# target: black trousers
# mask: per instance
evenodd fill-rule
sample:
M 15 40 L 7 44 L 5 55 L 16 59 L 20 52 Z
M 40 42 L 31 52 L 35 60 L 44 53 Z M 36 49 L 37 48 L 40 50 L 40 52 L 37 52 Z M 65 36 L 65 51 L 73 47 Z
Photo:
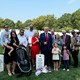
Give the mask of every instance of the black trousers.
M 66 70 L 69 69 L 69 60 L 64 60 L 64 67 Z
M 46 51 L 41 51 L 42 55 L 43 53 L 45 58 L 44 61 L 45 59 L 45 65 L 50 66 L 52 62 L 52 57 L 51 50 L 44 50 Z
M 73 59 L 74 63 L 74 67 L 78 67 L 78 56 L 79 50 L 72 50 L 71 52 Z

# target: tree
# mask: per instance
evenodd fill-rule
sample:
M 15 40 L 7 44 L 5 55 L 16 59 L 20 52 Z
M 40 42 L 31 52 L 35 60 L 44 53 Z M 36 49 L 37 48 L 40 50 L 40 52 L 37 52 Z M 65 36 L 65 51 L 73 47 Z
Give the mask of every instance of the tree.
M 42 30 L 44 26 L 45 16 L 41 16 L 35 19 L 32 20 L 34 21 L 32 21 L 34 25 L 34 27 L 40 30 Z
M 80 30 L 80 9 L 77 10 L 77 11 L 72 14 L 72 18 L 71 19 L 73 26 L 73 28 L 76 28 Z
M 28 19 L 30 20 L 26 20 L 23 24 L 19 19 L 15 24 L 14 21 L 10 20 L 11 19 L 6 19 L 0 18 L 0 28 L 1 28 L 5 25 L 7 25 L 11 28 L 16 28 L 14 29 L 18 28 L 16 29 L 25 28 L 23 29 L 27 28 L 30 23 L 34 24 L 34 28 L 39 29 L 37 30 L 42 30 L 43 28 L 47 26 L 48 27 L 51 29 L 53 29 L 57 31 L 60 30 L 64 29 L 67 30 L 75 29 L 76 28 L 80 30 L 80 9 L 78 9 L 78 10 L 71 14 L 67 13 L 63 14 L 60 18 L 56 19 L 57 18 L 53 15 L 39 16 L 39 17 L 32 20 Z
M 25 28 L 29 26 L 30 23 L 32 23 L 32 20 L 28 19 L 30 20 L 26 20 L 23 24 L 24 29 Z
M 0 27 L 1 29 L 4 25 L 4 19 L 0 18 Z
M 15 24 L 12 20 L 8 19 L 6 19 L 2 22 L 4 22 L 4 25 L 8 25 L 10 28 L 14 28 Z
M 18 29 L 23 28 L 23 25 L 21 21 L 19 19 L 15 24 L 15 28 Z
M 33 19 L 33 23 L 36 28 L 40 30 L 41 30 L 46 26 L 50 28 L 50 29 L 54 27 L 55 27 L 55 23 L 56 19 L 55 19 L 54 15 L 48 15 L 46 16 L 41 16 L 35 19 Z
M 68 27 L 72 27 L 71 18 L 72 15 L 68 13 L 63 14 L 65 15 L 61 15 L 63 16 L 58 19 L 58 24 L 56 25 L 60 28 Z

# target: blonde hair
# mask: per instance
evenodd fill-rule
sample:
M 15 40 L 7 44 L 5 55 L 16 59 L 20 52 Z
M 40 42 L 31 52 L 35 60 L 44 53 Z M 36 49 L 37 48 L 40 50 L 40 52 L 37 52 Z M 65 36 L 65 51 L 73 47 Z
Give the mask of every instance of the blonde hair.
M 61 40 L 61 38 L 59 34 L 56 34 L 57 37 L 58 35 L 58 39 Z
M 58 47 L 58 44 L 56 43 L 54 43 L 54 48 L 55 46 Z
M 44 30 L 47 30 L 45 29 L 49 30 L 49 28 L 48 27 L 44 27 Z
M 36 31 L 35 31 L 33 36 L 34 36 L 40 32 Z

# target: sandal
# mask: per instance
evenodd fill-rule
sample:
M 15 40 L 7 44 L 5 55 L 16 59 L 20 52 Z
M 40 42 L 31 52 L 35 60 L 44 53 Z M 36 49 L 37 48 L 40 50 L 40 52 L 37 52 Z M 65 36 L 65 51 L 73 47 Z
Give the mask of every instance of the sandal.
M 12 71 L 12 75 L 15 75 L 14 71 L 13 73 Z
M 10 73 L 7 74 L 10 76 L 12 76 L 12 74 Z

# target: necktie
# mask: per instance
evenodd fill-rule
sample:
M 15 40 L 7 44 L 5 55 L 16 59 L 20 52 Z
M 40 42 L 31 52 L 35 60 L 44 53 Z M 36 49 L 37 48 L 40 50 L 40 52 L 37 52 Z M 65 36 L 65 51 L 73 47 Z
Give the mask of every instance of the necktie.
M 66 36 L 63 36 L 64 44 L 66 41 Z
M 54 40 L 55 39 L 53 34 L 52 36 L 52 40 Z
M 46 40 L 48 43 L 48 33 L 46 33 Z

